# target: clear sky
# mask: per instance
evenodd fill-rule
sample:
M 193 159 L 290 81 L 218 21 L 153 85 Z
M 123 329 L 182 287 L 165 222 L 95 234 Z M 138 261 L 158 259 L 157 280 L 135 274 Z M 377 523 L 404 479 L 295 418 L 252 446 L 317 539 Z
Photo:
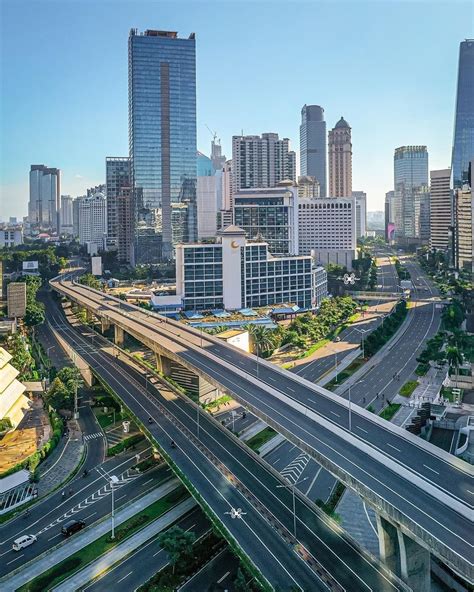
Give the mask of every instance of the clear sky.
M 290 139 L 295 150 L 299 149 L 300 110 L 304 103 L 323 105 L 329 130 L 342 114 L 352 127 L 353 151 L 353 189 L 368 191 L 369 209 L 383 209 L 384 193 L 392 188 L 393 148 L 406 144 L 427 144 L 431 169 L 450 166 L 459 41 L 473 35 L 473 2 L 461 0 L 419 2 L 386 0 L 361 1 L 245 0 L 186 1 L 138 0 L 0 0 L 1 14 L 1 196 L 0 219 L 27 214 L 29 165 L 42 163 L 62 169 L 62 193 L 76 196 L 85 193 L 86 188 L 105 181 L 105 157 L 128 155 L 127 68 L 127 37 L 131 27 L 175 30 L 184 36 L 197 33 L 198 149 L 209 154 L 211 135 L 205 125 L 218 132 L 227 156 L 231 158 L 231 136 L 238 133 L 255 134 L 272 131 Z

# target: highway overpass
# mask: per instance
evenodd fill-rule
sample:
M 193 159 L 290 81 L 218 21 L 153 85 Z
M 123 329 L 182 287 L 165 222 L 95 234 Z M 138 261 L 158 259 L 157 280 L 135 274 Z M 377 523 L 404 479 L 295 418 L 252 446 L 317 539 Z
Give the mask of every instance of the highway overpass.
M 175 322 L 164 319 L 102 293 L 66 280 L 56 280 L 51 283 L 54 289 L 86 309 L 103 322 L 104 328 L 113 324 L 119 343 L 125 331 L 156 352 L 158 362 L 165 374 L 170 360 L 179 363 L 218 389 L 224 390 L 314 458 L 340 480 L 360 494 L 378 512 L 382 554 L 390 567 L 412 585 L 417 577 L 417 590 L 424 590 L 429 569 L 429 551 L 469 582 L 473 582 L 473 526 L 474 474 L 471 466 L 356 406 L 350 407 L 347 401 L 297 376 L 231 347 L 214 338 Z

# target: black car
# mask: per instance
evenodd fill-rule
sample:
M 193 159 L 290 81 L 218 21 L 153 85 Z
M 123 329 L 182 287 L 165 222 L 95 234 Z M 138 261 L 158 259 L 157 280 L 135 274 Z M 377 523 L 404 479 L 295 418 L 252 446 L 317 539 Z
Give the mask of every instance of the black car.
M 86 525 L 84 521 L 82 520 L 70 520 L 62 527 L 61 532 L 64 536 L 68 537 L 77 532 L 83 529 Z

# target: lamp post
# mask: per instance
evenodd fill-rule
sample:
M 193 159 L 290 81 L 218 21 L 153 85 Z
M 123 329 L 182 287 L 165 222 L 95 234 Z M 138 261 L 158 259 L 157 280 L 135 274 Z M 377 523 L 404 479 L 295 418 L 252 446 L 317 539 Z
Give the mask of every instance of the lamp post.
M 119 478 L 115 475 L 111 475 L 102 467 L 96 467 L 96 469 L 102 477 L 108 480 L 111 487 L 111 539 L 115 539 L 115 506 L 114 491 L 115 487 L 119 482 Z
M 298 480 L 294 483 L 292 485 L 292 483 L 277 485 L 277 488 L 290 488 L 292 491 L 293 518 L 293 532 L 295 539 L 296 537 L 296 530 L 297 526 L 296 519 L 296 513 L 295 494 L 295 490 L 296 486 L 302 483 L 308 479 L 308 477 L 305 477 L 304 479 Z
M 369 330 L 359 329 L 355 327 L 353 328 L 358 332 L 362 334 L 362 357 L 365 358 L 365 346 L 364 348 L 365 342 L 365 333 Z
M 338 367 L 337 358 L 337 350 L 333 349 L 334 348 L 329 347 L 330 351 L 332 351 L 335 355 L 335 363 L 334 367 L 335 371 L 335 381 L 337 384 L 338 380 L 338 372 L 337 365 Z

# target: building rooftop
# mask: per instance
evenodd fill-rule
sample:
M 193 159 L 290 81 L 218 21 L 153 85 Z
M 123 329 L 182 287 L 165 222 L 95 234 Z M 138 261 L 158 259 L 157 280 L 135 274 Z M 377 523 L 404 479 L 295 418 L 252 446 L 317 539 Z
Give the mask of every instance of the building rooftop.
M 346 120 L 341 116 L 340 120 L 336 123 L 335 128 L 350 128 L 350 127 Z

